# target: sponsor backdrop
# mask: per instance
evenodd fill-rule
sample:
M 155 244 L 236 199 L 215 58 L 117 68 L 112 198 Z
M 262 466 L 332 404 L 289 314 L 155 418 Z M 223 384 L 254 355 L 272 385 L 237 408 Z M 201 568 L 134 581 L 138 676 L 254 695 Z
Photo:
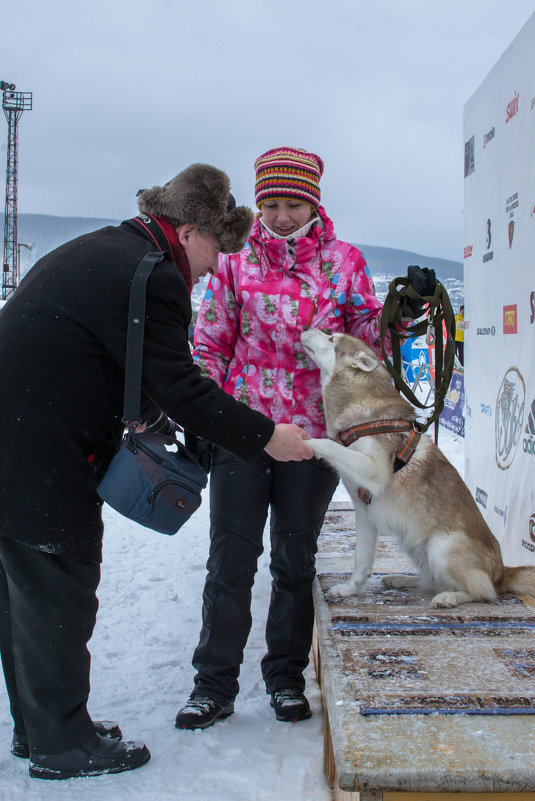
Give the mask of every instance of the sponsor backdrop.
M 427 344 L 424 336 L 406 340 L 401 349 L 402 361 L 406 380 L 422 403 L 426 405 L 432 403 L 434 398 L 435 364 L 435 347 Z M 440 424 L 457 435 L 464 437 L 465 428 L 464 409 L 465 400 L 464 381 L 464 370 L 455 368 L 451 380 L 449 390 L 445 398 L 444 409 L 439 419 Z M 430 414 L 432 410 L 419 410 L 418 414 L 421 419 L 426 419 Z
M 535 17 L 534 13 L 466 106 L 464 111 L 465 241 L 464 257 L 465 293 L 465 419 L 466 481 L 491 529 L 500 542 L 506 564 L 535 564 Z

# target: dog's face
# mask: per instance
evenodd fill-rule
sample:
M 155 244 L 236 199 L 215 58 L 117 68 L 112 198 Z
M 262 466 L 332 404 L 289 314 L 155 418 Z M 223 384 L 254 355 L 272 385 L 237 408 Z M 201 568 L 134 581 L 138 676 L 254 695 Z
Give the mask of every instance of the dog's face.
M 306 352 L 313 360 L 321 372 L 322 379 L 322 383 L 328 382 L 333 374 L 336 361 L 335 342 L 341 335 L 335 334 L 330 336 L 317 329 L 311 328 L 302 332 L 301 337 L 302 344 Z
M 335 333 L 331 335 L 326 334 L 319 330 L 311 328 L 302 332 L 301 339 L 304 349 L 320 369 L 321 373 L 322 385 L 324 386 L 331 380 L 338 362 L 348 364 L 353 368 L 367 372 L 373 371 L 381 364 L 371 349 L 360 340 L 348 335 Z

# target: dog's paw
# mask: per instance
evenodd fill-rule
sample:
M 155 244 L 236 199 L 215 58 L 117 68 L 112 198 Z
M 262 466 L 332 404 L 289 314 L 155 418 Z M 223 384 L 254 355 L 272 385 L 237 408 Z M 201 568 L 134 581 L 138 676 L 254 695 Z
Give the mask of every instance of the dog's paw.
M 382 576 L 381 581 L 382 585 L 386 588 L 395 589 L 402 589 L 415 588 L 418 584 L 418 577 L 406 575 L 394 574 Z
M 358 590 L 352 582 L 345 582 L 334 585 L 327 593 L 326 597 L 328 601 L 336 601 L 357 594 Z
M 307 444 L 313 451 L 316 458 L 324 459 L 327 460 L 327 454 L 329 453 L 329 449 L 330 441 L 326 439 L 311 439 L 307 440 Z
M 395 588 L 397 589 L 403 586 L 402 582 L 399 582 L 400 576 L 396 575 L 386 575 L 381 578 L 381 584 L 386 588 Z
M 452 591 L 446 591 L 438 594 L 434 596 L 431 602 L 431 606 L 435 608 L 450 608 L 454 607 L 458 605 L 458 596 L 456 592 Z

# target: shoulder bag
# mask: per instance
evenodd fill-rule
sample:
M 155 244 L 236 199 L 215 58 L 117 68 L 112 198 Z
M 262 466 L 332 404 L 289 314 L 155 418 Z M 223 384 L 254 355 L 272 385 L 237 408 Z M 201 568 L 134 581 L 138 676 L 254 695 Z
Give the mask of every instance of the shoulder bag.
M 207 486 L 207 475 L 184 445 L 176 439 L 176 434 L 144 432 L 136 434 L 134 430 L 140 423 L 141 385 L 147 280 L 154 267 L 166 257 L 166 252 L 153 252 L 146 255 L 139 264 L 133 278 L 129 303 L 125 374 L 124 413 L 123 422 L 127 429 L 119 449 L 97 489 L 99 496 L 119 513 L 141 525 L 167 535 L 175 534 L 201 505 L 201 491 Z

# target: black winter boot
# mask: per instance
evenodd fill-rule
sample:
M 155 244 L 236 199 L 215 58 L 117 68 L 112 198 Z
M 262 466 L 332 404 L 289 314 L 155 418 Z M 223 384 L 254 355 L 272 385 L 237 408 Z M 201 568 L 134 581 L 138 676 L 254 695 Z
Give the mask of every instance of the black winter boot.
M 181 708 L 177 714 L 175 726 L 178 728 L 191 730 L 207 728 L 218 720 L 227 717 L 234 713 L 234 704 L 232 701 L 224 705 L 209 697 L 197 695 L 191 695 L 186 704 Z
M 96 734 L 81 746 L 59 754 L 43 754 L 32 750 L 30 758 L 29 775 L 34 778 L 59 780 L 69 778 L 94 776 L 111 773 L 117 773 L 138 768 L 150 760 L 150 752 L 143 743 L 138 741 L 122 742 Z
M 93 721 L 96 732 L 102 736 L 117 740 L 122 740 L 122 732 L 118 724 L 113 721 Z M 21 758 L 29 758 L 30 754 L 30 750 L 27 736 L 13 731 L 12 741 L 10 749 L 12 754 Z
M 274 708 L 277 720 L 285 722 L 295 722 L 310 718 L 312 713 L 307 699 L 302 690 L 298 688 L 293 687 L 278 690 L 271 694 L 271 698 L 270 705 Z

